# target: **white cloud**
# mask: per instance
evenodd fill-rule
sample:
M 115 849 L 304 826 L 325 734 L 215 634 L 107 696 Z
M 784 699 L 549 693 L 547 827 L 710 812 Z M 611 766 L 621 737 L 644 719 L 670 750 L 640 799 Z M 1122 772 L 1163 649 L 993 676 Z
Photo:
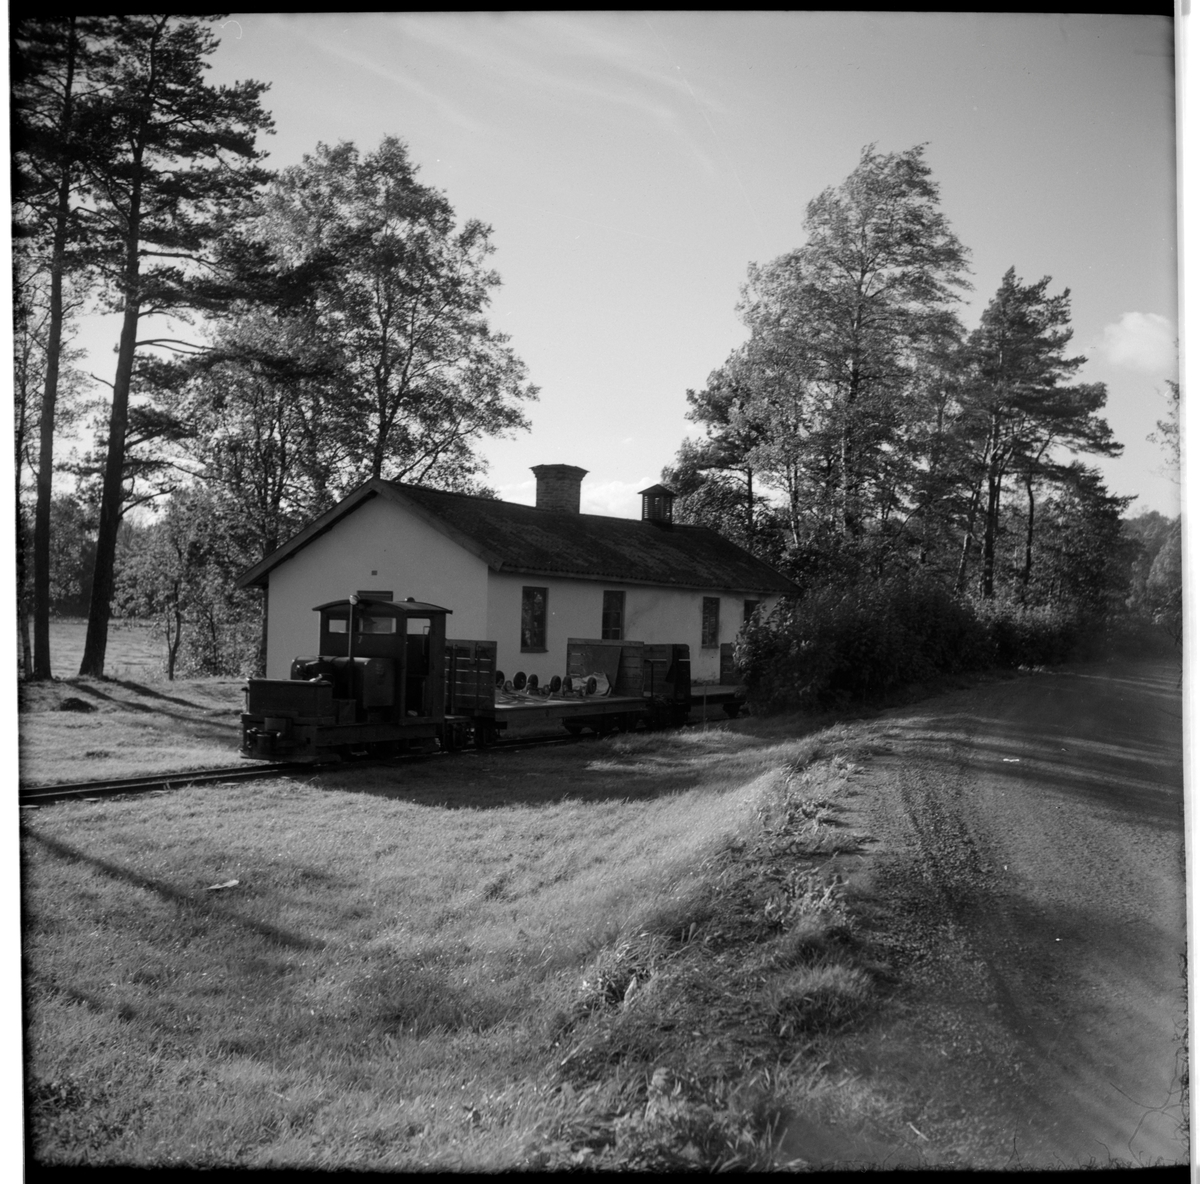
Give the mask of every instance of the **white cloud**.
M 534 505 L 536 497 L 536 480 L 531 478 L 518 482 L 500 484 L 495 487 L 501 500 L 521 504 Z
M 1117 322 L 1105 326 L 1098 348 L 1099 355 L 1111 365 L 1166 377 L 1174 377 L 1178 365 L 1175 328 L 1167 318 L 1155 313 L 1127 312 Z
M 590 483 L 583 486 L 581 498 L 581 512 L 628 518 L 640 518 L 641 504 L 637 492 L 656 483 L 657 478 L 647 477 L 633 482 L 612 481 L 601 483 Z
M 435 108 L 443 119 L 472 135 L 485 136 L 489 130 L 442 94 L 429 88 L 410 75 L 387 68 L 366 55 L 348 50 L 331 38 L 319 38 L 301 30 L 299 34 L 301 39 L 363 71 L 374 73 Z

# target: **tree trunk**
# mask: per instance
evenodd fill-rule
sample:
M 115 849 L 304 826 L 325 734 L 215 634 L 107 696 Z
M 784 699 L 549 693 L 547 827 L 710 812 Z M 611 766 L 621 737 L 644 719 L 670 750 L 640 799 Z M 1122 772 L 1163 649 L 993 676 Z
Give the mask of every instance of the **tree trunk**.
M 167 675 L 168 681 L 174 681 L 178 652 L 180 645 L 182 630 L 182 616 L 177 603 L 171 609 L 175 622 L 173 635 L 172 633 L 170 616 L 168 617 L 167 624 L 168 654 Z
M 1031 469 L 1026 479 L 1026 486 L 1028 502 L 1028 511 L 1027 515 L 1024 564 L 1021 576 L 1021 599 L 1024 604 L 1028 589 L 1032 566 L 1032 551 L 1034 535 L 1035 517 L 1035 503 L 1033 485 L 1033 474 Z
M 140 189 L 135 182 L 132 198 L 125 269 L 125 306 L 113 392 L 94 569 L 84 650 L 79 676 L 103 677 L 114 577 L 116 542 L 123 511 L 125 445 L 128 422 L 128 406 L 140 309 L 138 238 Z
M 64 137 L 55 212 L 55 226 L 50 269 L 51 281 L 48 334 L 46 349 L 46 369 L 39 428 L 39 453 L 33 547 L 34 655 L 32 677 L 38 679 L 52 678 L 49 631 L 50 605 L 50 545 L 54 434 L 63 323 L 63 278 L 70 197 L 70 140 L 76 48 L 75 18 L 72 14 L 69 18 L 69 31 L 61 129 Z
M 852 475 L 855 463 L 851 424 L 858 386 L 858 370 L 856 362 L 852 368 L 840 439 L 841 495 L 841 521 L 843 537 L 856 538 L 858 533 L 857 517 L 853 503 L 856 485 Z
M 1000 421 L 998 415 L 993 415 L 990 445 L 990 461 L 987 474 L 987 498 L 980 582 L 980 591 L 984 598 L 991 599 L 994 594 L 995 551 L 998 532 L 1000 505 L 1005 463 L 1000 456 Z
M 746 520 L 745 527 L 747 540 L 752 544 L 755 536 L 753 478 L 753 469 L 746 468 Z
M 955 594 L 962 594 L 966 587 L 967 568 L 970 554 L 970 546 L 974 538 L 974 530 L 980 495 L 980 488 L 978 484 L 973 492 L 968 514 L 968 518 L 961 551 L 958 571 L 954 588 Z
M 261 624 L 259 648 L 257 659 L 257 673 L 261 676 L 265 676 L 267 667 L 268 613 L 269 585 L 262 588 L 261 609 Z
M 998 527 L 1000 493 L 1000 481 L 996 476 L 988 475 L 988 497 L 986 510 L 980 582 L 980 591 L 984 598 L 991 599 L 994 595 L 995 550 Z
M 32 650 L 30 641 L 29 616 L 26 606 L 22 600 L 19 610 L 19 626 L 21 650 L 22 674 L 25 680 L 29 681 L 32 677 Z
M 18 507 L 16 527 L 17 557 L 17 593 L 18 635 L 21 652 L 21 675 L 27 682 L 33 678 L 32 652 L 30 642 L 29 617 L 26 589 L 25 562 L 26 548 L 26 535 L 21 513 Z

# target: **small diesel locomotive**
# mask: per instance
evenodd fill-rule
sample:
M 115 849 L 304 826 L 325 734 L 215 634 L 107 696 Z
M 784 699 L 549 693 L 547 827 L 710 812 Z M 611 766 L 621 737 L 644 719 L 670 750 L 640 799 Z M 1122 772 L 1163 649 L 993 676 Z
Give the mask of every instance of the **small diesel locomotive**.
M 573 734 L 588 728 L 600 734 L 646 726 L 679 726 L 686 722 L 693 703 L 688 646 L 569 639 L 567 677 L 554 677 L 545 688 L 519 674 L 509 681 L 496 668 L 496 642 L 447 640 L 446 621 L 452 610 L 412 600 L 395 602 L 353 597 L 316 606 L 320 619 L 318 655 L 294 658 L 288 679 L 249 679 L 245 689 L 241 752 L 247 758 L 288 762 L 316 762 L 363 754 L 385 756 L 434 740 L 446 751 L 470 743 L 490 745 L 511 722 L 558 720 Z M 599 681 L 610 693 L 596 694 Z

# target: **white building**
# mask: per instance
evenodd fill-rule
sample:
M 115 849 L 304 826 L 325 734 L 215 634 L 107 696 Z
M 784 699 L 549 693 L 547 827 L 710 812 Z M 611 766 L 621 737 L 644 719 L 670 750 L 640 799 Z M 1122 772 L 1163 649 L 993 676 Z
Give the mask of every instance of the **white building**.
M 581 483 L 587 471 L 570 465 L 538 465 L 536 507 L 375 479 L 367 482 L 239 578 L 239 587 L 260 586 L 268 593 L 267 678 L 287 678 L 293 657 L 317 652 L 317 619 L 313 606 L 355 593 L 435 603 L 450 609 L 448 637 L 497 641 L 497 664 L 509 677 L 520 670 L 544 680 L 565 672 L 567 638 L 622 639 L 690 645 L 693 680 L 715 682 L 720 676 L 720 645 L 732 642 L 753 607 L 798 589 L 788 579 L 711 529 L 672 523 L 673 492 L 657 485 L 643 492 L 642 520 L 579 513 Z

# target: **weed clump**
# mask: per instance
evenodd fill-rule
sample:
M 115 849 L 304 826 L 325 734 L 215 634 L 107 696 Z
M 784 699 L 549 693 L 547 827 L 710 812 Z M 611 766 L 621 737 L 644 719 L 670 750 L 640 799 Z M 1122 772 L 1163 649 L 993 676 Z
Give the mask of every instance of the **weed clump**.
M 574 1110 L 546 1134 L 538 1166 L 634 1170 L 711 1170 L 775 1167 L 775 1134 L 783 1112 L 780 1090 L 767 1087 L 782 1058 L 794 1062 L 814 1041 L 864 1017 L 874 1002 L 874 973 L 857 948 L 852 915 L 843 898 L 844 876 L 830 863 L 830 853 L 857 850 L 861 838 L 843 825 L 840 795 L 857 768 L 847 754 L 835 751 L 823 761 L 819 744 L 808 744 L 780 769 L 757 781 L 753 827 L 739 831 L 706 858 L 703 886 L 658 909 L 656 923 L 625 934 L 591 955 L 582 973 L 570 1020 L 555 1029 L 562 1054 L 557 1067 L 563 1089 L 589 1111 Z M 620 1079 L 619 1093 L 603 1087 Z
M 869 976 L 860 968 L 836 961 L 824 959 L 796 968 L 770 986 L 769 1007 L 780 1022 L 780 1036 L 834 1028 L 860 1015 L 870 996 L 871 984 Z

